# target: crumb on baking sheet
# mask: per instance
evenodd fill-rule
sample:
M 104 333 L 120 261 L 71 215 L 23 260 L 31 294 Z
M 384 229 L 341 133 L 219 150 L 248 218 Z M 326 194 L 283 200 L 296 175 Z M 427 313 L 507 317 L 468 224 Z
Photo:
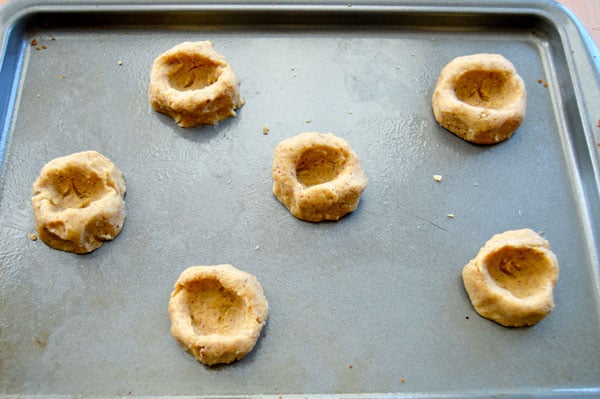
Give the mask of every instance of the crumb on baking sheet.
M 598 120 L 597 127 L 599 127 L 600 129 L 600 117 Z
M 40 41 L 36 38 L 35 38 L 30 41 L 30 45 L 37 51 L 44 49 L 45 49 L 49 48 L 45 45 L 40 44 Z
M 455 218 L 455 214 L 453 213 L 448 213 L 446 216 L 450 219 Z
M 36 241 L 37 239 L 37 235 L 33 233 L 30 233 L 28 236 L 28 238 L 32 241 Z
M 263 126 L 262 132 L 265 136 L 266 135 L 270 132 L 270 128 L 269 125 L 265 124 Z
M 406 382 L 405 378 L 401 378 L 400 382 L 402 383 L 400 384 L 404 384 Z
M 442 175 L 435 174 L 434 176 L 433 174 L 433 177 L 434 181 L 439 182 L 443 181 L 442 180 Z
M 307 119 L 306 118 L 305 123 L 311 123 L 312 121 L 312 119 Z
M 123 61 L 122 60 L 118 60 L 117 63 L 118 65 L 122 65 L 123 63 Z

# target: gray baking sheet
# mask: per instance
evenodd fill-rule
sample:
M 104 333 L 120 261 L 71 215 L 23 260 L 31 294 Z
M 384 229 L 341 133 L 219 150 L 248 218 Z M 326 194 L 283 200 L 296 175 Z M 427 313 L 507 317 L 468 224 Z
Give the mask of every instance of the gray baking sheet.
M 74 1 L 50 2 L 14 1 L 0 11 L 2 54 L 0 69 L 1 108 L 0 233 L 0 395 L 151 396 L 313 396 L 470 397 L 537 395 L 579 397 L 600 395 L 600 319 L 598 241 L 600 222 L 597 121 L 600 117 L 598 52 L 568 12 L 549 1 L 461 2 L 296 3 L 264 2 L 250 6 L 237 3 Z M 187 266 L 230 263 L 257 276 L 270 303 L 271 315 L 255 350 L 242 361 L 208 369 L 182 350 L 170 335 L 167 305 L 174 281 Z M 35 231 L 30 201 L 32 184 L 44 164 L 55 157 L 91 148 L 105 154 L 124 172 L 127 185 L 127 222 L 119 236 L 88 256 L 56 251 L 27 237 Z M 515 329 L 502 327 L 475 314 L 462 285 L 460 270 L 493 234 L 527 226 L 548 239 L 562 267 L 555 291 L 556 310 L 534 327 Z M 453 57 L 480 52 L 500 53 L 513 62 L 525 82 L 528 95 L 526 120 L 510 140 L 494 146 L 471 145 L 438 126 L 431 111 L 431 95 L 440 70 Z M 274 147 L 279 141 L 305 131 L 332 132 L 348 140 L 360 157 L 370 180 L 357 211 L 337 222 L 314 224 L 295 219 L 272 195 L 271 167 Z M 226 56 L 241 82 L 245 104 L 236 117 L 212 126 L 182 130 L 167 116 L 152 111 L 147 100 L 148 73 L 155 57 L 179 42 L 211 39 L 216 50 Z

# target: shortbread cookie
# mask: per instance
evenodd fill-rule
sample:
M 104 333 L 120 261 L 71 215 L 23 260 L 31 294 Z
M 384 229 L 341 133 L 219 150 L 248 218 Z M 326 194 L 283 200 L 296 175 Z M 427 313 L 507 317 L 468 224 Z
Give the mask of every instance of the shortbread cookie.
M 155 59 L 151 71 L 148 95 L 151 106 L 157 111 L 171 116 L 182 127 L 193 127 L 199 125 L 212 125 L 223 119 L 237 115 L 235 111 L 244 104 L 239 92 L 239 82 L 225 57 L 214 50 L 210 41 L 200 42 L 184 42 L 172 48 Z
M 33 186 L 34 195 L 32 201 L 38 236 L 47 244 L 53 248 L 76 253 L 88 253 L 98 248 L 106 241 L 114 239 L 121 231 L 126 217 L 124 196 L 126 191 L 123 175 L 109 159 L 95 151 L 85 151 L 54 159 L 45 165 Z
M 508 139 L 521 124 L 525 116 L 527 96 L 524 83 L 512 64 L 499 54 L 475 54 L 456 58 L 446 65 L 442 70 L 436 85 L 432 100 L 433 111 L 436 119 L 443 127 L 467 141 L 479 144 L 494 144 Z
M 558 278 L 559 266 L 555 255 L 551 252 L 548 242 L 530 229 L 508 231 L 495 235 L 482 247 L 477 256 L 464 267 L 462 274 L 464 285 L 475 310 L 482 316 L 505 326 L 517 327 L 534 325 L 546 316 L 554 308 L 553 289 Z
M 306 221 L 317 222 L 325 220 L 337 220 L 356 209 L 359 203 L 361 195 L 367 185 L 368 181 L 358 156 L 346 141 L 329 133 L 325 134 L 313 132 L 306 132 L 282 141 L 275 148 L 272 170 L 273 184 L 273 193 L 289 210 L 296 217 Z
M 253 349 L 266 322 L 270 310 L 262 288 L 256 277 L 227 264 L 213 266 L 195 266 L 184 270 L 177 281 L 168 306 L 171 322 L 171 333 L 178 342 L 199 361 L 207 365 L 229 363 L 243 358 Z

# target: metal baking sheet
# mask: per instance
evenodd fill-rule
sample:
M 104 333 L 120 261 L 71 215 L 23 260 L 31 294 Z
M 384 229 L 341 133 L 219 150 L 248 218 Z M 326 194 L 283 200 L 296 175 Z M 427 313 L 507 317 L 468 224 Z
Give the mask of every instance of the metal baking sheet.
M 0 174 L 0 395 L 157 396 L 523 397 L 595 397 L 600 395 L 599 156 L 600 83 L 598 54 L 576 20 L 564 9 L 550 1 L 422 1 L 255 3 L 128 1 L 51 1 L 15 0 L 0 10 L 1 167 Z M 175 280 L 186 266 L 230 263 L 259 277 L 270 303 L 271 315 L 254 352 L 229 366 L 206 368 L 182 350 L 170 335 L 167 302 Z M 109 157 L 126 174 L 128 218 L 122 234 L 96 251 L 84 256 L 54 250 L 27 237 L 35 230 L 30 202 L 31 187 L 43 164 L 56 157 L 92 148 Z M 459 276 L 462 268 L 493 234 L 525 226 L 542 233 L 559 259 L 561 270 L 555 293 L 556 310 L 533 328 L 509 329 L 480 317 L 473 311 Z M 452 57 L 481 52 L 497 52 L 512 60 L 528 91 L 527 118 L 511 139 L 496 146 L 474 146 L 445 131 L 434 121 L 430 100 L 439 71 Z M 270 171 L 274 146 L 281 140 L 306 131 L 332 132 L 348 140 L 361 158 L 370 181 L 357 211 L 335 223 L 307 223 L 296 219 L 272 196 Z M 245 104 L 236 117 L 210 127 L 181 129 L 167 116 L 152 111 L 147 100 L 148 73 L 155 56 L 186 40 L 212 40 L 215 49 L 226 56 L 240 80 Z

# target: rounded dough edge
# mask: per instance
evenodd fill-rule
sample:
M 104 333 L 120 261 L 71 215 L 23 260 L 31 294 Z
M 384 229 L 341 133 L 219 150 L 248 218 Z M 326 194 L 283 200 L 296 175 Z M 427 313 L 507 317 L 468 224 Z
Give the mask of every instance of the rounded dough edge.
M 362 168 L 361 161 L 359 157 L 347 141 L 331 133 L 305 132 L 279 142 L 274 151 L 274 159 L 272 168 L 273 188 L 273 195 L 289 210 L 291 214 L 299 219 L 311 222 L 319 222 L 325 220 L 336 221 L 345 215 L 354 211 L 358 206 L 362 194 L 368 183 L 367 175 Z M 309 150 L 327 148 L 333 154 L 340 154 L 344 159 L 340 168 L 334 170 L 335 176 L 329 180 L 307 186 L 298 180 L 297 168 L 302 162 L 303 155 Z
M 148 98 L 153 110 L 168 115 L 174 119 L 179 126 L 186 128 L 201 125 L 213 125 L 222 120 L 236 115 L 236 110 L 244 106 L 244 100 L 240 97 L 239 87 L 240 83 L 224 56 L 214 50 L 210 41 L 202 41 L 198 42 L 184 42 L 177 45 L 158 56 L 153 62 L 150 74 L 150 81 L 148 89 Z M 179 90 L 170 83 L 170 76 L 178 72 L 173 70 L 173 64 L 178 63 L 180 59 L 194 59 L 194 57 L 209 61 L 218 72 L 219 76 L 216 81 L 202 88 L 187 90 Z M 183 68 L 181 62 L 179 68 Z
M 477 313 L 506 327 L 515 327 L 532 326 L 541 320 L 554 309 L 553 290 L 558 278 L 559 266 L 556 257 L 550 249 L 548 242 L 530 229 L 523 229 L 519 230 L 511 230 L 495 235 L 481 248 L 476 257 L 463 268 L 462 277 L 465 289 L 473 306 Z M 536 293 L 523 297 L 517 297 L 509 290 L 499 286 L 490 274 L 487 263 L 495 254 L 505 250 L 532 250 L 549 265 L 548 275 L 545 281 L 540 284 Z
M 246 356 L 255 346 L 269 315 L 269 306 L 262 287 L 256 277 L 249 273 L 240 270 L 229 264 L 210 266 L 192 266 L 183 271 L 174 286 L 168 307 L 171 324 L 171 334 L 183 347 L 199 361 L 205 365 L 226 364 L 239 360 Z M 216 333 L 202 334 L 196 331 L 193 324 L 195 317 L 191 313 L 189 300 L 186 290 L 194 284 L 205 280 L 215 280 L 219 282 L 225 291 L 236 295 L 243 303 L 247 311 L 243 326 L 234 334 L 220 334 Z
M 122 230 L 126 216 L 124 196 L 127 192 L 123 175 L 109 159 L 96 151 L 84 151 L 53 159 L 45 165 L 33 185 L 34 196 L 31 198 L 38 237 L 46 244 L 56 249 L 81 254 L 88 253 L 98 248 L 106 241 L 113 240 Z M 67 179 L 82 170 L 91 174 L 99 183 L 102 194 L 99 198 L 93 198 L 96 193 L 77 193 L 83 203 L 75 204 L 82 207 L 69 207 L 66 198 L 76 190 L 74 180 L 71 182 L 72 188 L 67 188 L 68 192 L 56 193 L 55 178 Z
M 510 138 L 514 131 L 519 128 L 525 117 L 527 95 L 523 81 L 516 71 L 512 63 L 499 54 L 490 54 L 482 53 L 458 57 L 449 62 L 441 71 L 432 98 L 432 106 L 435 118 L 444 128 L 467 141 L 478 144 L 495 144 Z M 500 107 L 475 106 L 459 99 L 456 92 L 458 80 L 466 74 L 475 71 L 492 72 L 507 78 L 505 85 L 509 85 L 511 99 Z

